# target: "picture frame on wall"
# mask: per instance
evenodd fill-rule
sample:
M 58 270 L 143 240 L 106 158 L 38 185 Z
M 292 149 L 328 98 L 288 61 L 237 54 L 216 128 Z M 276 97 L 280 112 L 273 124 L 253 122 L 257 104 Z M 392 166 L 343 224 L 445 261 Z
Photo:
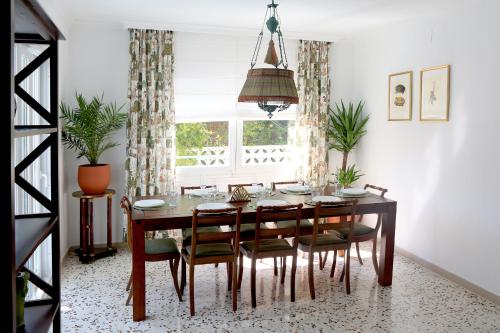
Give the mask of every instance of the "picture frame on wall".
M 389 85 L 388 88 L 388 121 L 410 121 L 412 118 L 412 91 L 413 71 L 406 71 L 404 72 L 395 73 L 389 75 L 388 80 Z
M 450 82 L 450 64 L 422 69 L 420 72 L 420 121 L 449 121 Z

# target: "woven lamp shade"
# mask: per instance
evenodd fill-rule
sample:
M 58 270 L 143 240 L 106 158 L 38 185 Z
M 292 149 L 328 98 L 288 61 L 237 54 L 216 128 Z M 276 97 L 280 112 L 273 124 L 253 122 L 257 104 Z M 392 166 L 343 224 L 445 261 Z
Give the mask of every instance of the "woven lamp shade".
M 249 69 L 246 80 L 238 98 L 238 102 L 250 102 L 254 103 L 271 102 L 276 102 L 284 104 L 298 104 L 298 96 L 297 91 L 293 77 L 295 72 L 287 69 L 271 68 L 260 68 L 258 69 Z

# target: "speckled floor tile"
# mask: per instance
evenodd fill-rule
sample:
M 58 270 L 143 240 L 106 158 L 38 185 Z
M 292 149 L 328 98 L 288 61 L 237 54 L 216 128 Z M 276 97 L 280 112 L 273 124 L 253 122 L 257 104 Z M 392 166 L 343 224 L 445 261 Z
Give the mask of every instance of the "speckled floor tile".
M 241 332 L 245 333 L 256 332 L 500 332 L 500 307 L 480 297 L 401 256 L 395 256 L 393 287 L 380 287 L 377 283 L 367 248 L 362 248 L 362 256 L 367 259 L 362 267 L 353 256 L 351 263 L 351 294 L 346 296 L 344 286 L 338 281 L 342 260 L 337 267 L 335 279 L 330 279 L 331 255 L 324 271 L 315 266 L 316 300 L 312 301 L 309 296 L 307 274 L 307 259 L 299 259 L 296 282 L 296 303 L 290 303 L 289 274 L 283 286 L 273 274 L 272 260 L 259 263 L 257 274 L 257 309 L 251 309 L 249 271 L 249 261 L 245 262 L 244 278 L 238 301 L 238 311 L 232 312 L 224 265 L 216 269 L 213 265 L 197 266 L 195 274 L 196 317 L 190 317 L 187 290 L 183 302 L 179 302 L 176 296 L 168 266 L 165 262 L 146 263 L 146 280 L 147 320 L 140 322 L 132 322 L 132 306 L 124 306 L 127 295 L 125 289 L 131 266 L 131 256 L 127 250 L 120 250 L 116 256 L 102 259 L 88 265 L 79 264 L 78 257 L 71 255 L 64 261 L 62 271 L 62 326 L 64 332 Z

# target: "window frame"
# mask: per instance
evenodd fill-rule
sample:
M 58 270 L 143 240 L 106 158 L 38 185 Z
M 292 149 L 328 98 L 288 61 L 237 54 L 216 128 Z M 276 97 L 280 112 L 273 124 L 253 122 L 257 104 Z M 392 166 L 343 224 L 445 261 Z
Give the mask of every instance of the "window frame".
M 196 184 L 196 177 L 201 178 L 212 178 L 221 176 L 228 177 L 246 177 L 254 175 L 258 172 L 260 174 L 264 174 L 276 172 L 276 168 L 287 164 L 285 163 L 276 165 L 244 165 L 242 162 L 243 148 L 243 121 L 264 121 L 269 119 L 264 111 L 260 110 L 235 110 L 235 112 L 230 112 L 227 116 L 219 115 L 196 117 L 183 117 L 175 122 L 176 124 L 183 123 L 210 122 L 228 122 L 229 166 L 175 166 L 176 176 L 182 178 L 186 177 L 193 178 Z M 274 114 L 272 120 L 296 120 L 296 114 L 295 109 Z

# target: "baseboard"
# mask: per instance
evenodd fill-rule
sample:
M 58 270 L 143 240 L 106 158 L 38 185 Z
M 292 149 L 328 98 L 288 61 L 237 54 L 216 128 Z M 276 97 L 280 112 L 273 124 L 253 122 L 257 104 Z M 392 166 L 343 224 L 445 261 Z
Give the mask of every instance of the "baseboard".
M 497 295 L 462 278 L 440 267 L 405 250 L 398 247 L 396 247 L 396 252 L 401 255 L 440 275 L 445 278 L 455 283 L 480 296 L 485 298 L 494 303 L 500 306 L 500 296 Z

